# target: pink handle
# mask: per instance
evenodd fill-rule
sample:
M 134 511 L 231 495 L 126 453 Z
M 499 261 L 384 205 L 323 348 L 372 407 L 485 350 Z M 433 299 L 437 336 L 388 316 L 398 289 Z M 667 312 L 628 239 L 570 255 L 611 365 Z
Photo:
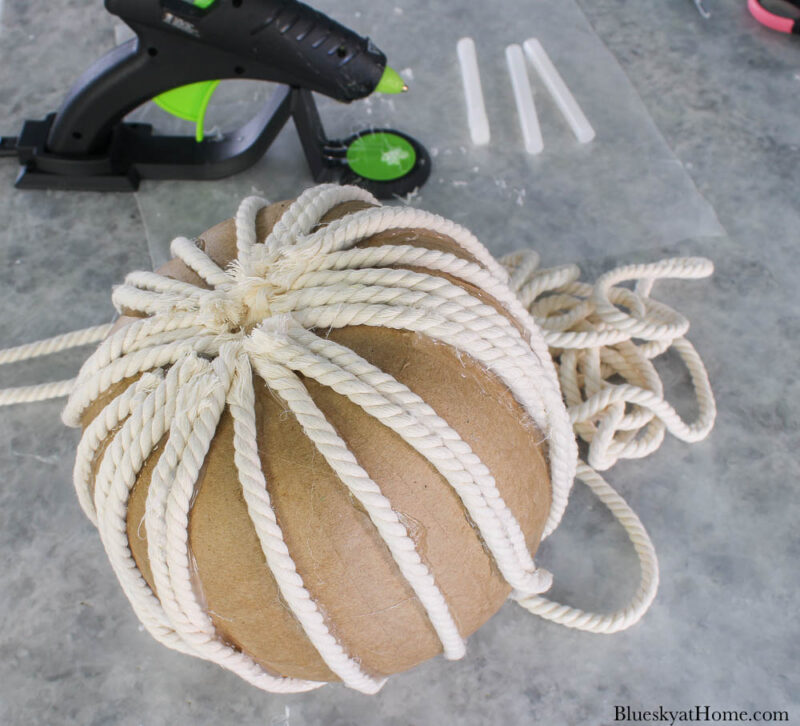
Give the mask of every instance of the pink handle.
M 775 31 L 786 33 L 792 33 L 795 23 L 794 19 L 777 15 L 770 12 L 763 8 L 758 0 L 748 0 L 748 8 L 753 17 L 761 24 Z

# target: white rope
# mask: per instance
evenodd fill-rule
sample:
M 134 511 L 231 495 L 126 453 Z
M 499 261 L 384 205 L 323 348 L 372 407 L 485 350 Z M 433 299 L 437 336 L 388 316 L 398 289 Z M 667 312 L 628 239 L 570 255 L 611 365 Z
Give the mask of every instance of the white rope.
M 624 528 L 637 553 L 641 574 L 640 583 L 630 602 L 625 608 L 606 615 L 593 613 L 558 603 L 543 597 L 513 593 L 512 597 L 523 607 L 532 613 L 565 626 L 599 634 L 611 634 L 625 629 L 638 622 L 653 602 L 658 588 L 659 578 L 658 564 L 654 547 L 642 523 L 624 499 L 592 468 L 581 462 L 578 467 L 577 475 L 611 512 Z
M 648 535 L 625 501 L 596 473 L 622 458 L 642 457 L 657 447 L 667 430 L 688 442 L 702 439 L 714 424 L 714 402 L 702 362 L 685 337 L 688 321 L 650 296 L 653 280 L 663 277 L 695 278 L 711 274 L 710 262 L 691 259 L 624 267 L 601 276 L 593 287 L 579 282 L 575 266 L 541 270 L 534 253 L 517 253 L 498 264 L 470 232 L 450 221 L 412 208 L 370 207 L 320 226 L 321 217 L 341 202 L 378 202 L 361 188 L 325 185 L 308 190 L 282 214 L 267 239 L 257 239 L 256 218 L 267 202 L 254 196 L 243 201 L 235 218 L 237 258 L 224 271 L 192 240 L 177 238 L 170 250 L 203 280 L 206 289 L 150 272 L 132 272 L 112 295 L 118 310 L 144 316 L 107 335 L 74 380 L 0 392 L 0 405 L 70 393 L 63 419 L 78 426 L 87 407 L 115 386 L 119 388 L 83 432 L 73 476 L 81 507 L 97 526 L 114 569 L 138 617 L 156 638 L 172 648 L 216 662 L 266 691 L 305 691 L 321 684 L 269 674 L 249 656 L 221 640 L 199 599 L 188 538 L 188 518 L 200 471 L 225 408 L 233 418 L 235 467 L 250 518 L 281 596 L 328 668 L 350 687 L 373 694 L 385 680 L 367 671 L 337 638 L 296 568 L 274 512 L 258 451 L 252 375 L 258 375 L 293 414 L 314 446 L 363 508 L 423 608 L 449 659 L 462 657 L 465 643 L 444 595 L 393 506 L 312 400 L 302 381 L 310 378 L 348 398 L 424 456 L 455 491 L 518 603 L 547 619 L 594 632 L 613 632 L 636 623 L 652 602 L 658 583 L 658 565 Z M 641 583 L 629 607 L 608 616 L 595 615 L 542 598 L 551 583 L 551 573 L 536 567 L 517 519 L 502 499 L 492 473 L 456 431 L 413 391 L 347 348 L 313 332 L 355 325 L 387 327 L 422 334 L 474 359 L 503 382 L 546 437 L 552 496 L 544 537 L 560 523 L 576 471 L 624 526 L 640 557 Z M 127 540 L 127 505 L 133 485 L 158 446 L 158 455 L 147 496 L 145 523 L 156 596 L 138 570 Z M 665 400 L 663 386 L 651 359 L 673 347 L 687 365 L 699 404 L 696 422 L 685 423 Z M 0 352 L 0 366 L 102 339 L 111 327 L 100 327 Z M 447 236 L 458 245 L 459 254 L 414 246 L 415 229 Z M 356 243 L 391 229 L 394 243 L 359 249 Z M 467 290 L 479 288 L 503 305 L 505 315 Z M 575 434 L 588 444 L 588 464 L 578 463 Z M 638 279 L 633 291 L 618 285 Z
M 622 497 L 596 472 L 613 466 L 619 459 L 644 457 L 660 445 L 666 430 L 687 443 L 704 439 L 713 427 L 716 409 L 705 366 L 690 343 L 683 336 L 688 329 L 688 321 L 673 310 L 649 297 L 654 280 L 665 278 L 696 279 L 712 274 L 712 262 L 701 258 L 676 258 L 652 264 L 620 267 L 602 275 L 593 286 L 578 282 L 579 270 L 573 265 L 550 269 L 538 269 L 539 256 L 530 251 L 514 253 L 501 260 L 510 271 L 511 286 L 539 326 L 554 358 L 571 423 L 577 435 L 588 444 L 588 465 L 579 461 L 577 474 L 623 526 L 638 555 L 641 582 L 627 607 L 607 615 L 591 613 L 537 596 L 515 593 L 511 596 L 529 611 L 560 624 L 596 633 L 613 633 L 637 623 L 653 602 L 658 586 L 658 565 L 654 547 L 642 523 Z M 694 422 L 687 424 L 664 398 L 663 384 L 651 360 L 673 347 L 687 366 L 697 401 L 698 415 Z M 619 283 L 636 280 L 635 290 L 615 286 Z
M 104 324 L 59 335 L 46 339 L 5 349 L 0 349 L 0 365 L 4 365 L 45 356 L 73 348 L 95 343 L 104 338 L 109 333 L 112 324 Z M 0 389 L 0 407 L 9 405 L 47 400 L 69 395 L 74 385 L 74 379 L 11 388 Z
M 110 331 L 112 324 L 104 324 L 60 335 L 47 339 L 6 349 L 0 351 L 0 365 L 2 365 L 43 356 L 96 342 L 106 337 Z
M 267 565 L 273 573 L 282 596 L 296 615 L 307 635 L 326 663 L 347 685 L 369 693 L 375 693 L 383 682 L 369 678 L 347 654 L 328 629 L 323 616 L 304 585 L 285 542 L 271 503 L 258 452 L 251 366 L 246 355 L 238 358 L 235 381 L 229 401 L 234 423 L 234 456 L 249 514 L 262 546 Z

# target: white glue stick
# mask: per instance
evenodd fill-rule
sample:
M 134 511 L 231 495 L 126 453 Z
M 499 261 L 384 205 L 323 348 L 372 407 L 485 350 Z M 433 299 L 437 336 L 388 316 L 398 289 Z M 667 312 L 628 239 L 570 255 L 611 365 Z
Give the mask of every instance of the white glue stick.
M 579 142 L 586 143 L 592 140 L 595 136 L 595 132 L 583 112 L 542 46 L 538 39 L 532 38 L 525 41 L 523 45 L 527 56 L 544 83 Z
M 476 145 L 484 145 L 489 143 L 490 137 L 490 131 L 481 84 L 474 41 L 469 37 L 464 37 L 457 42 L 457 52 L 461 70 L 466 102 L 468 124 L 472 141 Z
M 528 154 L 539 154 L 543 149 L 543 140 L 534 103 L 530 84 L 525 65 L 525 60 L 522 49 L 519 45 L 513 44 L 506 47 L 505 53 L 519 117 L 525 148 Z

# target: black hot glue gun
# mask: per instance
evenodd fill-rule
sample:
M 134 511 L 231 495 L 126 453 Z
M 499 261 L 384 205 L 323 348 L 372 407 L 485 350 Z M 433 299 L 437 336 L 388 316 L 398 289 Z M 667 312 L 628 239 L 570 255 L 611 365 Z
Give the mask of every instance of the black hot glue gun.
M 0 155 L 16 155 L 23 166 L 16 187 L 122 191 L 136 190 L 141 179 L 215 179 L 234 174 L 252 165 L 262 156 L 290 117 L 294 119 L 314 181 L 340 180 L 363 185 L 381 197 L 408 193 L 428 179 L 431 159 L 415 139 L 392 129 L 369 129 L 338 142 L 326 138 L 311 91 L 345 102 L 369 96 L 373 91 L 396 92 L 406 87 L 372 42 L 297 0 L 105 0 L 106 8 L 129 25 L 137 37 L 118 46 L 88 68 L 68 94 L 60 110 L 42 120 L 26 121 L 19 137 L 0 138 Z M 219 79 L 248 78 L 281 84 L 254 118 L 239 129 L 216 138 L 203 138 L 203 120 L 208 102 Z M 149 124 L 124 122 L 125 115 L 151 99 L 173 114 L 197 123 L 195 137 L 156 135 Z

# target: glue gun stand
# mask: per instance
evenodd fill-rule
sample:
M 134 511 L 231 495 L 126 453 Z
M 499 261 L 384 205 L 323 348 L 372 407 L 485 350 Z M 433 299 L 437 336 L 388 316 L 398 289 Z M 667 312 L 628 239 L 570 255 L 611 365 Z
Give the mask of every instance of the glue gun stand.
M 217 139 L 208 139 L 198 142 L 194 137 L 153 135 L 150 124 L 126 123 L 117 125 L 106 153 L 89 157 L 70 157 L 47 153 L 46 142 L 56 114 L 50 114 L 42 121 L 27 121 L 16 144 L 17 153 L 23 166 L 15 186 L 22 189 L 65 189 L 99 191 L 136 191 L 141 179 L 162 179 L 211 180 L 233 175 L 251 166 L 261 158 L 289 119 L 294 121 L 312 177 L 317 182 L 333 181 L 342 175 L 353 176 L 347 163 L 347 150 L 354 138 L 337 141 L 327 139 L 312 93 L 306 89 L 280 85 L 255 117 L 240 128 Z M 390 133 L 405 139 L 415 149 L 419 170 L 410 181 L 409 191 L 423 183 L 429 172 L 430 163 L 426 152 L 415 140 L 395 130 L 373 129 L 369 133 Z

